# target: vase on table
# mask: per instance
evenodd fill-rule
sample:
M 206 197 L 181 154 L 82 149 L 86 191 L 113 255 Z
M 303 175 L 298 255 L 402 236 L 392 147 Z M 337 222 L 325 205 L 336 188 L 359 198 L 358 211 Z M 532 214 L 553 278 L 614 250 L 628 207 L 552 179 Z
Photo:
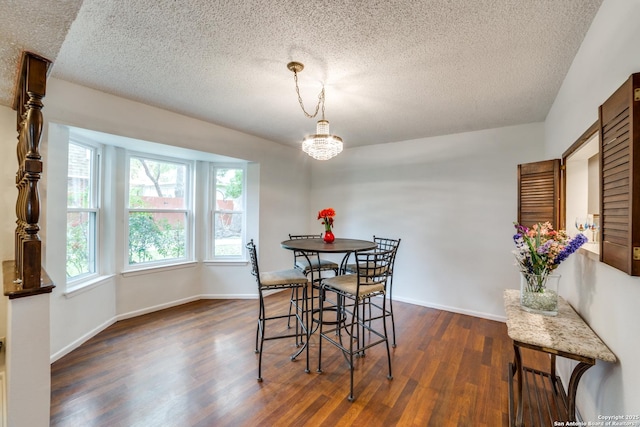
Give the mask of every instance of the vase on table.
M 333 242 L 335 239 L 335 237 L 331 230 L 330 229 L 326 231 L 325 232 L 323 238 L 326 243 L 333 243 Z
M 326 243 L 333 243 L 335 238 L 332 232 L 332 227 L 334 222 L 334 218 L 336 214 L 335 210 L 332 208 L 327 208 L 318 212 L 318 216 L 317 219 L 322 220 L 322 224 L 324 225 L 325 229 L 325 233 L 323 238 Z
M 558 311 L 558 291 L 559 281 L 561 276 L 556 274 L 545 274 L 541 275 L 521 272 L 521 290 L 520 297 L 521 307 L 526 311 L 551 316 L 556 316 Z

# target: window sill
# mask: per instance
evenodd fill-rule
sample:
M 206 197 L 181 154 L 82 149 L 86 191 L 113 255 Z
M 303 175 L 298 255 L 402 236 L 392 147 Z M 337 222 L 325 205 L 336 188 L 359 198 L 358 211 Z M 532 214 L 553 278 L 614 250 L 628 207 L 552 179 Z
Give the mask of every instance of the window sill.
M 68 298 L 76 296 L 99 286 L 116 276 L 114 274 L 105 275 L 99 276 L 81 283 L 77 283 L 67 286 L 66 290 L 63 295 Z
M 244 259 L 240 259 L 234 260 L 228 259 L 230 260 L 205 260 L 204 259 L 203 264 L 207 266 L 226 266 L 224 265 L 231 266 L 244 266 L 248 264 L 248 260 Z
M 589 243 L 585 243 L 582 247 L 578 249 L 578 253 L 587 256 L 596 260 L 599 261 L 599 258 L 600 248 L 599 244 Z
M 147 274 L 180 269 L 193 267 L 197 265 L 197 261 L 187 261 L 185 262 L 180 262 L 172 264 L 165 264 L 157 266 L 152 266 L 139 268 L 134 270 L 128 270 L 121 272 L 123 277 L 129 277 Z

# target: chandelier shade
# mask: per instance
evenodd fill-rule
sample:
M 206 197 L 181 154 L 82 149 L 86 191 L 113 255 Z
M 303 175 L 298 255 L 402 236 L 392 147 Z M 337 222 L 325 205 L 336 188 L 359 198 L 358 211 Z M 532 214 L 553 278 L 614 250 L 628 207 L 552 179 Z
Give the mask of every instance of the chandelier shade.
M 310 135 L 305 138 L 302 143 L 302 150 L 316 160 L 327 160 L 334 157 L 343 151 L 343 141 L 339 136 L 331 135 L 329 129 L 329 121 L 325 119 L 325 91 L 323 86 L 318 98 L 318 103 L 315 108 L 315 113 L 312 115 L 305 110 L 300 93 L 298 85 L 298 78 L 297 74 L 304 69 L 304 65 L 298 62 L 290 62 L 286 67 L 294 73 L 294 80 L 299 103 L 302 110 L 306 117 L 311 118 L 316 117 L 321 107 L 322 115 L 322 119 L 317 122 L 316 134 Z
M 330 134 L 329 129 L 329 122 L 323 119 L 318 121 L 317 124 L 316 134 L 305 137 L 302 143 L 302 150 L 316 160 L 327 160 L 332 158 L 339 154 L 343 149 L 343 143 L 340 137 Z

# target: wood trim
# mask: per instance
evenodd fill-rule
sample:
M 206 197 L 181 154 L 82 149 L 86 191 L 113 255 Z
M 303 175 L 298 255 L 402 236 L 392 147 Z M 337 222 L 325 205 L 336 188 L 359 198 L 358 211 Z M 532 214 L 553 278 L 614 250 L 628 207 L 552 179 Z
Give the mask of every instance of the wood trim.
M 595 121 L 562 155 L 561 172 L 561 184 L 560 207 L 560 229 L 566 230 L 566 172 L 567 158 L 584 146 L 593 136 L 599 132 L 599 121 Z
M 16 84 L 13 107 L 16 111 L 18 140 L 16 150 L 18 164 L 15 181 L 18 192 L 15 211 L 17 219 L 14 240 L 14 260 L 3 262 L 3 286 L 5 295 L 11 298 L 15 298 L 50 292 L 54 286 L 46 273 L 42 268 L 42 243 L 39 236 L 40 200 L 38 185 L 43 169 L 43 164 L 39 149 L 44 123 L 42 112 L 43 106 L 42 100 L 45 96 L 47 75 L 52 61 L 27 51 L 22 53 Z
M 537 223 L 551 222 L 553 228 L 558 228 L 561 223 L 560 211 L 561 167 L 560 159 L 542 161 L 518 165 L 518 223 L 528 228 Z
M 43 96 L 45 95 L 46 85 L 46 79 L 51 69 L 52 62 L 48 59 L 32 52 L 23 51 L 16 75 L 14 94 L 13 109 L 23 114 L 27 90 L 28 91 L 42 92 Z M 28 74 L 35 76 L 30 78 L 26 75 Z
M 11 260 L 7 260 L 2 263 L 4 295 L 10 299 L 14 299 L 47 293 L 51 293 L 55 286 L 52 281 L 43 269 L 41 273 L 41 285 L 35 288 L 25 289 L 23 288 L 18 276 L 15 261 Z
M 599 131 L 599 121 L 595 121 L 562 155 L 563 164 L 566 164 L 566 159 L 572 154 L 583 146 L 587 142 L 591 139 L 593 135 Z
M 629 218 L 631 229 L 631 249 L 629 255 L 631 266 L 631 275 L 636 276 L 640 276 L 640 259 L 634 259 L 633 253 L 635 248 L 640 248 L 640 96 L 634 97 L 635 90 L 640 90 L 640 72 L 630 76 L 630 99 L 631 121 L 631 150 L 630 154 L 631 160 L 630 170 L 631 192 L 631 209 L 629 213 Z
M 640 99 L 634 101 L 634 90 L 640 88 L 640 72 L 630 76 L 628 80 L 613 93 L 599 108 L 600 158 L 601 181 L 600 198 L 601 228 L 602 234 L 600 256 L 600 261 L 634 276 L 640 276 L 640 260 L 633 258 L 633 249 L 640 247 L 640 182 Z

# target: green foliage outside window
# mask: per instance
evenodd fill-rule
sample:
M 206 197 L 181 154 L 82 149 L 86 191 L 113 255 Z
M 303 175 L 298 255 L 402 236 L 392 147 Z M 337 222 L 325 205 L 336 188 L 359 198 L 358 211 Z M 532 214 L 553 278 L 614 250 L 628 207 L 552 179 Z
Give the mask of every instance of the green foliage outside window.
M 131 212 L 129 219 L 129 264 L 133 264 L 166 259 L 180 258 L 185 256 L 185 234 L 183 224 L 172 224 L 166 219 L 155 220 L 153 213 L 143 212 Z
M 230 169 L 217 169 L 217 183 L 218 189 L 223 190 L 224 199 L 234 199 L 239 197 L 242 195 L 243 187 L 243 170 L 239 169 L 232 169 L 234 173 L 229 179 L 229 181 L 225 183 L 225 179 Z
M 89 240 L 88 222 L 76 221 L 70 223 L 68 218 L 67 230 L 66 271 L 67 278 L 72 278 L 90 272 L 89 259 L 89 250 L 88 246 Z
M 236 169 L 233 176 L 230 181 L 226 189 L 226 194 L 228 198 L 236 199 L 242 195 L 243 183 L 242 170 Z

